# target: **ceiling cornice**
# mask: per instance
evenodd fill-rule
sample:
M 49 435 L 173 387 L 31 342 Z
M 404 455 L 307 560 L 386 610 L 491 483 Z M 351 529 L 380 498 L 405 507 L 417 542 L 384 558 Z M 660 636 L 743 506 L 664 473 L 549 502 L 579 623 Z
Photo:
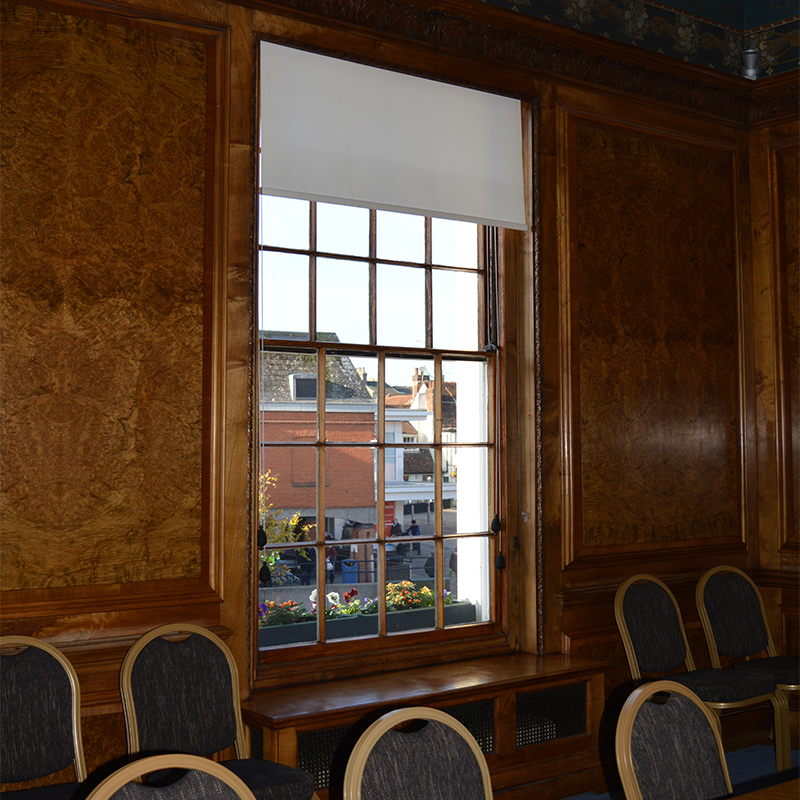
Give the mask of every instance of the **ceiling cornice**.
M 432 3 L 415 0 L 244 0 L 255 8 L 281 8 L 307 17 L 334 21 L 366 31 L 432 46 L 463 55 L 507 65 L 539 77 L 551 75 L 615 90 L 745 124 L 753 118 L 751 104 L 754 82 L 590 35 L 558 25 L 501 11 L 485 4 L 447 0 Z M 800 94 L 795 81 L 779 76 L 765 81 L 777 90 L 773 93 L 759 91 L 755 117 L 760 120 L 800 113 Z

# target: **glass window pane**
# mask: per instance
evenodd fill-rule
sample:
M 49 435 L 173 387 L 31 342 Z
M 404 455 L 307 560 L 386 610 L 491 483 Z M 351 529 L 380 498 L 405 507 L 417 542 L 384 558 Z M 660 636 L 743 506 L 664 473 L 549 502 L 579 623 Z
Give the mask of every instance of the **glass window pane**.
M 422 269 L 379 264 L 377 270 L 377 336 L 379 345 L 387 345 L 417 347 L 425 347 L 425 274 Z
M 265 245 L 296 249 L 308 249 L 309 245 L 310 206 L 309 201 L 270 196 L 260 195 L 260 208 L 259 243 Z
M 317 262 L 317 336 L 319 341 L 337 341 L 361 344 L 369 344 L 369 270 L 366 264 L 348 261 L 320 258 Z
M 326 570 L 327 640 L 377 635 L 379 627 L 375 598 L 377 591 L 377 579 L 375 557 L 376 522 L 375 449 L 371 447 L 337 448 L 326 449 L 326 528 L 324 553 Z
M 414 630 L 431 629 L 436 626 L 435 568 L 431 567 L 432 577 L 423 581 L 412 581 L 400 578 L 392 580 L 388 577 L 391 573 L 389 557 L 387 555 L 387 633 L 403 633 Z
M 315 446 L 300 447 L 262 446 L 260 456 L 259 498 L 258 523 L 264 531 L 268 544 L 287 544 L 291 546 L 300 541 L 315 541 L 317 536 L 316 515 L 317 491 L 317 452 Z
M 372 442 L 376 435 L 377 409 L 377 390 L 369 385 L 369 377 L 377 374 L 377 359 L 373 357 L 354 358 L 347 354 L 329 353 L 326 359 L 326 420 L 325 437 L 327 442 Z
M 390 480 L 388 469 L 386 480 L 401 484 L 405 481 L 418 479 L 404 471 L 404 465 L 413 468 L 417 467 L 415 460 L 418 453 L 418 445 L 434 440 L 434 399 L 433 362 L 426 362 L 415 359 L 394 359 L 386 358 L 386 375 L 390 388 L 385 395 L 385 430 L 387 441 L 406 444 L 404 448 L 397 448 L 398 465 L 396 473 Z
M 406 406 L 411 402 L 415 383 L 419 383 L 420 379 L 424 382 L 434 375 L 434 364 L 432 360 L 426 361 L 417 356 L 405 358 L 395 357 L 385 359 L 385 369 L 387 389 L 387 397 L 394 397 L 398 394 L 406 396 Z M 394 403 L 403 402 L 399 398 Z
M 316 448 L 286 447 L 261 447 L 258 492 L 259 598 L 259 647 L 266 647 L 317 641 L 317 631 L 309 596 L 316 588 L 317 548 L 303 545 L 316 542 L 318 533 L 316 521 Z
M 259 389 L 261 442 L 290 442 L 298 436 L 317 438 L 316 402 L 317 352 L 282 352 L 263 349 L 260 355 L 259 373 L 260 383 Z
M 259 257 L 259 269 L 258 325 L 261 331 L 270 332 L 270 338 L 300 338 L 309 339 L 308 312 L 309 282 L 309 256 L 272 252 L 260 252 Z M 294 333 L 294 336 L 286 337 L 285 333 Z M 292 298 L 292 303 L 286 302 L 286 298 Z
M 486 361 L 471 361 L 443 360 L 444 384 L 442 402 L 442 442 L 486 442 L 488 438 L 488 370 Z
M 265 587 L 259 587 L 258 624 L 258 645 L 261 649 L 317 642 L 317 624 L 309 599 L 309 586 L 286 585 Z
M 432 261 L 436 264 L 474 269 L 478 268 L 478 242 L 477 225 L 472 223 L 434 218 L 432 222 Z
M 445 558 L 446 575 L 449 581 L 450 593 L 446 597 L 445 626 L 485 621 L 491 620 L 491 566 L 493 562 L 491 555 L 491 543 L 489 537 L 469 537 L 455 540 L 448 540 L 444 545 L 450 545 L 450 555 Z
M 449 509 L 454 516 L 445 535 L 453 531 L 457 533 L 474 533 L 488 531 L 490 522 L 489 508 L 488 449 L 484 447 L 455 447 L 444 449 L 443 457 L 448 471 L 445 476 L 450 479 L 443 483 L 443 504 L 445 512 Z
M 317 203 L 317 251 L 347 255 L 369 256 L 369 209 L 323 203 Z
M 325 464 L 325 479 L 326 533 L 359 548 L 357 558 L 365 564 L 372 559 L 372 543 L 376 538 L 376 526 L 378 518 L 376 508 L 376 451 L 374 447 L 326 447 Z M 361 572 L 370 571 L 363 567 Z M 362 574 L 361 580 L 368 578 Z
M 425 226 L 424 217 L 387 211 L 378 211 L 376 216 L 377 234 L 377 256 L 382 259 L 423 263 L 425 258 Z
M 433 294 L 433 346 L 441 349 L 478 350 L 478 275 L 474 273 L 466 273 L 441 270 L 434 270 L 432 278 Z

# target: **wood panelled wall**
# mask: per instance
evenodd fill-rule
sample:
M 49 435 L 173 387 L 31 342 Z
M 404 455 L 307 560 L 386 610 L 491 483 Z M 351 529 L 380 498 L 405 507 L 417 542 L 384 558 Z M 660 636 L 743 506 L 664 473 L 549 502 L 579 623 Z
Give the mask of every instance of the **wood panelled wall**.
M 197 581 L 203 572 L 202 501 L 203 410 L 204 314 L 207 112 L 208 98 L 209 40 L 180 38 L 150 26 L 138 30 L 99 16 L 84 17 L 21 5 L 10 6 L 3 34 L 3 66 L 17 79 L 8 87 L 3 132 L 5 218 L 3 320 L 12 336 L 4 353 L 6 374 L 2 446 L 4 473 L 2 587 L 6 592 L 55 590 L 168 581 Z
M 668 583 L 680 599 L 696 661 L 708 663 L 692 594 L 704 569 L 724 561 L 747 568 L 764 588 L 776 639 L 787 652 L 798 652 L 800 417 L 798 297 L 798 92 L 794 75 L 751 83 L 465 0 L 355 0 L 341 5 L 314 0 L 232 3 L 204 0 L 98 3 L 29 0 L 3 4 L 2 45 L 2 507 L 2 631 L 40 635 L 63 647 L 79 668 L 86 714 L 84 735 L 91 767 L 125 751 L 117 684 L 120 659 L 137 634 L 157 624 L 181 619 L 206 625 L 227 637 L 248 687 L 254 679 L 249 468 L 251 419 L 255 41 L 261 36 L 521 97 L 534 108 L 530 155 L 534 232 L 505 237 L 504 362 L 514 366 L 505 381 L 507 607 L 503 611 L 511 647 L 598 657 L 610 664 L 605 681 L 610 695 L 630 678 L 613 617 L 614 589 L 631 572 L 653 572 Z M 327 668 L 308 664 L 308 679 L 324 679 Z M 260 681 L 281 681 L 267 664 Z

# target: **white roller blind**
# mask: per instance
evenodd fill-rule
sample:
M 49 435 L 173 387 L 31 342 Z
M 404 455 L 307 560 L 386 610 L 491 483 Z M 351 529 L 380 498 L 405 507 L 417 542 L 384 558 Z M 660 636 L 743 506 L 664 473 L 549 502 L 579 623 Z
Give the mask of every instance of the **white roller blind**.
M 525 230 L 522 154 L 522 125 L 520 101 L 371 67 L 270 43 L 261 43 L 261 193 L 376 208 L 496 225 Z

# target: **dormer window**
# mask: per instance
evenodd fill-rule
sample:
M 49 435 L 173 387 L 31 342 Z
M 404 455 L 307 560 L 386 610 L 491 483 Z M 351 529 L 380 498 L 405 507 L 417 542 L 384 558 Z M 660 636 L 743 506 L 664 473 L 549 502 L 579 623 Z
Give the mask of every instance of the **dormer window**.
M 317 396 L 317 376 L 309 373 L 294 373 L 289 376 L 290 388 L 292 399 L 297 401 L 310 400 L 316 400 Z

